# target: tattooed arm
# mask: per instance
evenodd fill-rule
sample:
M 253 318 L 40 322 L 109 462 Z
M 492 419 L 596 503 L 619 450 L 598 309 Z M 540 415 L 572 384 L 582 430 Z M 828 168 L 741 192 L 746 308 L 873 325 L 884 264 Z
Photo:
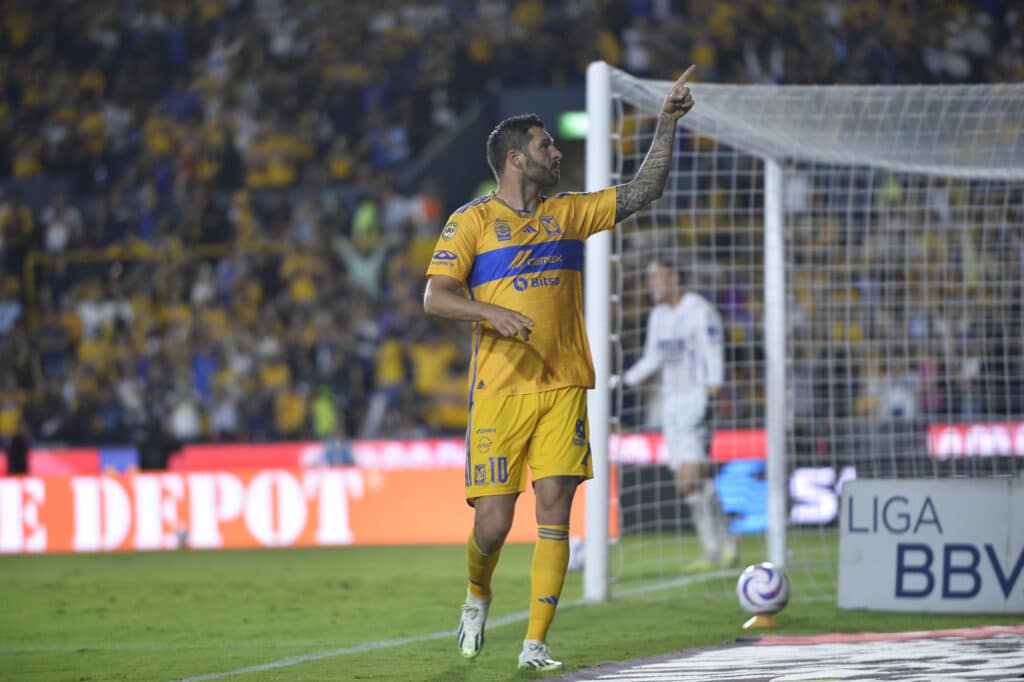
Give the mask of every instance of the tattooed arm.
M 620 222 L 662 196 L 670 168 L 676 129 L 676 120 L 666 114 L 662 113 L 649 151 L 642 165 L 630 182 L 617 186 L 615 223 Z
M 694 102 L 686 83 L 695 68 L 692 64 L 674 84 L 666 98 L 648 154 L 634 177 L 630 182 L 617 186 L 615 223 L 623 220 L 661 196 L 664 190 L 671 164 L 677 121 L 693 107 Z

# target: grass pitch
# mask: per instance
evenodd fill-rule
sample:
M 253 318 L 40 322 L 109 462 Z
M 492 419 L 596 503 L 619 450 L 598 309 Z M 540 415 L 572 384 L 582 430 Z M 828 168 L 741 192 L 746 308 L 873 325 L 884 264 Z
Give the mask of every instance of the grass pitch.
M 531 545 L 508 545 L 495 575 L 495 598 L 485 650 L 474 662 L 459 657 L 452 634 L 464 594 L 464 549 L 459 546 L 390 547 L 96 555 L 7 556 L 0 558 L 0 680 L 175 680 L 269 666 L 226 678 L 245 680 L 513 680 L 539 677 L 514 670 L 525 627 Z M 746 618 L 728 589 L 704 583 L 638 594 L 598 605 L 575 604 L 582 593 L 580 574 L 570 574 L 549 640 L 554 654 L 571 671 L 600 663 L 731 641 L 747 633 L 740 627 Z M 910 630 L 1019 622 L 1019 616 L 931 616 L 839 611 L 833 604 L 802 599 L 800 581 L 794 577 L 792 602 L 780 616 L 778 634 Z

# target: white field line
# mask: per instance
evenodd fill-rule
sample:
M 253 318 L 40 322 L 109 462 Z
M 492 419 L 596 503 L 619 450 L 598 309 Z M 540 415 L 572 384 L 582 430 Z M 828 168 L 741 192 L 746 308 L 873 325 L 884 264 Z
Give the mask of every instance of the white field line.
M 284 658 L 265 663 L 227 671 L 210 673 L 181 679 L 174 682 L 197 682 L 288 667 L 318 660 L 382 649 L 395 648 L 409 644 L 446 638 L 455 637 L 456 629 L 442 631 L 396 639 L 366 642 L 350 647 L 317 652 Z M 706 580 L 732 575 L 734 571 L 725 571 L 716 573 L 675 579 L 638 588 L 616 592 L 616 597 L 630 597 L 692 584 Z M 524 610 L 487 621 L 488 629 L 524 622 L 528 619 L 529 611 Z M 587 604 L 581 599 L 559 605 L 560 609 L 572 608 Z

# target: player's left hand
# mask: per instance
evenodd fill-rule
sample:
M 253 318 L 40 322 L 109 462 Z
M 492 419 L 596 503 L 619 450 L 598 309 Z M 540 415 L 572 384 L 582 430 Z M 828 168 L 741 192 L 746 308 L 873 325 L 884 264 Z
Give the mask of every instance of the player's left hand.
M 665 99 L 663 107 L 663 113 L 676 121 L 687 114 L 694 105 L 694 101 L 686 82 L 696 68 L 696 65 L 690 65 L 673 85 Z

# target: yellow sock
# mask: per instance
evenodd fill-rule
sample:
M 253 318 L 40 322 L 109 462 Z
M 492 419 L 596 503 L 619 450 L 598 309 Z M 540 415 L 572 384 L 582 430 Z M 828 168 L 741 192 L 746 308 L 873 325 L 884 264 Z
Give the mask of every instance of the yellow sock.
M 569 558 L 569 525 L 539 525 L 531 573 L 531 599 L 528 629 L 525 639 L 546 641 L 547 631 L 554 618 L 557 605 L 563 585 Z
M 491 594 L 491 579 L 500 555 L 500 549 L 489 555 L 483 553 L 475 539 L 475 532 L 471 530 L 467 544 L 467 559 L 470 594 L 479 599 L 487 599 Z

